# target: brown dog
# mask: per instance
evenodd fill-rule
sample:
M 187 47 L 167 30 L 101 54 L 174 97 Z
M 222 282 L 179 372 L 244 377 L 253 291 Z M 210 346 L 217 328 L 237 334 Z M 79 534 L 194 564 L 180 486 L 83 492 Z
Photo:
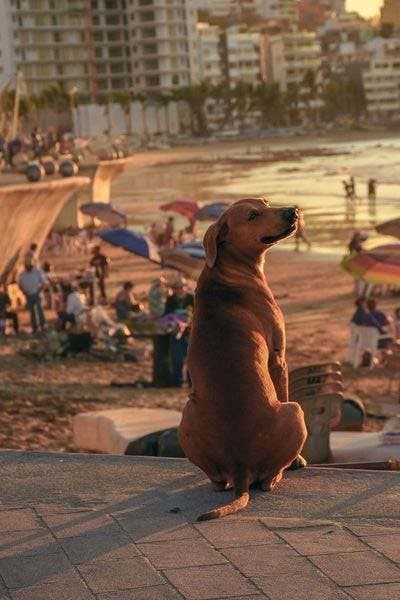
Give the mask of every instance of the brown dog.
M 196 291 L 194 316 L 188 356 L 188 367 L 194 388 L 183 413 L 179 434 L 180 443 L 188 459 L 204 471 L 219 491 L 233 487 L 236 499 L 228 505 L 200 516 L 198 520 L 207 520 L 231 514 L 247 505 L 249 498 L 249 485 L 258 482 L 263 490 L 270 490 L 280 481 L 283 471 L 298 457 L 306 438 L 306 429 L 302 410 L 297 403 L 288 402 L 288 381 L 285 357 L 285 336 L 283 316 L 267 284 L 264 273 L 264 258 L 267 248 L 295 231 L 298 216 L 296 208 L 271 208 L 266 200 L 259 198 L 249 198 L 235 203 L 207 230 L 204 240 L 206 255 L 206 265 L 199 279 Z

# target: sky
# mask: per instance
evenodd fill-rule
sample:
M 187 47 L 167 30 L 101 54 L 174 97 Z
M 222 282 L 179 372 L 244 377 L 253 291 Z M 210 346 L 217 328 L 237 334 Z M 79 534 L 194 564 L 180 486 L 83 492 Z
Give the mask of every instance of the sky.
M 369 17 L 374 16 L 379 13 L 379 9 L 383 3 L 383 0 L 347 0 L 346 4 L 347 10 L 351 11 L 355 11 L 359 12 L 362 16 Z

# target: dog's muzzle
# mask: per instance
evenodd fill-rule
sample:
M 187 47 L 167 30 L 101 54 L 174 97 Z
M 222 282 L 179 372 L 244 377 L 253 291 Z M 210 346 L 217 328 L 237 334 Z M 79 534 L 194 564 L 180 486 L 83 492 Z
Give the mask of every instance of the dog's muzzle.
M 282 214 L 282 221 L 288 225 L 286 229 L 281 233 L 275 236 L 266 236 L 262 237 L 260 241 L 264 244 L 271 244 L 276 242 L 287 237 L 297 229 L 297 223 L 299 216 L 298 208 L 292 208 L 287 208 L 283 209 Z

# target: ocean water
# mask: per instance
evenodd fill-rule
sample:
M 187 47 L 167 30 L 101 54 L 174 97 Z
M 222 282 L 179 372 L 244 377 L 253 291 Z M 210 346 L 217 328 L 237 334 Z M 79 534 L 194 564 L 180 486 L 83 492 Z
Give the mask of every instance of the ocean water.
M 116 180 L 112 188 L 113 201 L 128 213 L 130 225 L 144 231 L 152 222 L 164 220 L 166 215 L 158 209 L 160 204 L 180 198 L 191 198 L 202 202 L 229 201 L 251 196 L 266 196 L 276 205 L 298 205 L 304 212 L 307 232 L 315 251 L 342 253 L 354 229 L 368 230 L 369 238 L 365 247 L 372 247 L 380 243 L 391 242 L 393 238 L 379 236 L 374 229 L 375 224 L 400 216 L 400 136 L 369 141 L 306 140 L 302 139 L 244 142 L 221 147 L 212 144 L 193 159 L 188 152 L 188 159 L 176 164 L 138 168 L 132 167 Z M 350 208 L 344 198 L 342 181 L 351 176 L 355 177 L 357 200 Z M 378 180 L 376 206 L 371 206 L 367 199 L 367 182 L 370 177 Z M 178 228 L 185 225 L 185 220 L 177 216 L 176 223 Z M 272 153 L 279 153 L 280 160 L 272 161 Z M 201 224 L 200 235 L 207 225 Z M 289 240 L 284 243 L 289 247 L 293 242 Z M 290 156 L 287 151 L 296 154 Z

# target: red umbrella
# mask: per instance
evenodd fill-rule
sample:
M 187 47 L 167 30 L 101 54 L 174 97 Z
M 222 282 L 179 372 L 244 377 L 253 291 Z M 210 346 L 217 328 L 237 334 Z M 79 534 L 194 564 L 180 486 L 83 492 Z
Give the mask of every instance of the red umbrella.
M 197 201 L 191 200 L 178 200 L 165 204 L 161 205 L 160 209 L 164 211 L 169 211 L 177 213 L 189 219 L 189 220 L 193 220 L 195 214 L 200 210 L 201 206 Z

